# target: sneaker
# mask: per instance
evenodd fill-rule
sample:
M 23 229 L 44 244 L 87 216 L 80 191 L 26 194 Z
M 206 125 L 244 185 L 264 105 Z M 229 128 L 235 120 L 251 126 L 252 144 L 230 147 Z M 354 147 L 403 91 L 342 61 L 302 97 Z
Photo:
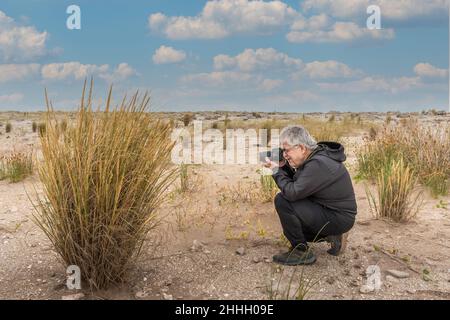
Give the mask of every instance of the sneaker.
M 291 266 L 302 265 L 308 265 L 312 264 L 316 262 L 316 258 L 312 251 L 308 249 L 309 250 L 303 251 L 298 249 L 294 249 L 287 252 L 276 255 L 273 256 L 273 261 L 279 264 Z
M 344 233 L 344 234 L 332 236 L 327 236 L 326 239 L 331 245 L 331 247 L 327 252 L 331 255 L 335 256 L 339 256 L 340 254 L 344 253 L 347 245 L 347 241 L 348 233 Z

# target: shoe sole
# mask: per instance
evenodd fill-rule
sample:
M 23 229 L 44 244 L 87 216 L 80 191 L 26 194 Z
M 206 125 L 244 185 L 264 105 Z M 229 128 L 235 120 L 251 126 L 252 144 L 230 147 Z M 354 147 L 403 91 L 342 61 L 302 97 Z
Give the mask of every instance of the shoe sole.
M 315 263 L 317 259 L 316 258 L 315 256 L 311 258 L 303 261 L 304 262 L 299 263 L 294 261 L 289 261 L 289 260 L 285 262 L 285 261 L 274 260 L 272 261 L 278 264 L 289 266 L 307 265 L 310 265 Z

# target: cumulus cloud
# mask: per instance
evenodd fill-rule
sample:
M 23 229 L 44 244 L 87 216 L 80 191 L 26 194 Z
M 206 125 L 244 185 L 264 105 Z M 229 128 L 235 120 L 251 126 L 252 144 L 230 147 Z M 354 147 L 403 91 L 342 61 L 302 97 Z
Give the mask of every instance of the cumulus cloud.
M 219 55 L 214 58 L 214 67 L 216 70 L 235 69 L 245 72 L 249 72 L 261 70 L 289 69 L 293 70 L 301 68 L 303 65 L 302 60 L 289 57 L 287 54 L 280 52 L 272 48 L 262 48 L 258 49 L 246 49 L 241 53 L 234 57 L 226 55 Z
M 110 71 L 110 66 L 106 64 L 100 65 L 83 64 L 79 62 L 67 62 L 63 63 L 55 63 L 44 65 L 41 70 L 41 75 L 44 80 L 63 80 L 72 79 L 79 80 L 91 76 L 97 76 L 105 80 L 109 81 L 124 80 L 132 76 L 137 74 L 133 68 L 126 63 L 119 64 L 114 70 Z
M 193 17 L 189 16 L 179 16 L 169 17 L 161 13 L 155 13 L 150 15 L 148 19 L 148 26 L 153 31 L 162 34 L 170 39 L 219 39 L 238 33 L 251 34 L 265 34 L 270 33 L 292 22 L 299 16 L 298 12 L 281 1 L 268 1 L 256 0 L 252 1 L 244 0 L 219 0 L 215 1 L 208 1 L 199 15 Z
M 162 46 L 156 50 L 152 58 L 154 63 L 157 64 L 163 64 L 178 63 L 184 61 L 186 58 L 186 54 L 184 51 L 173 49 L 175 48 L 164 46 Z
M 448 76 L 448 70 L 446 69 L 440 69 L 428 63 L 419 63 L 414 67 L 414 71 L 419 77 L 424 78 L 447 78 Z
M 39 64 L 0 64 L 0 83 L 4 82 L 15 81 L 23 80 L 35 75 L 39 74 L 40 66 Z
M 138 75 L 137 71 L 130 66 L 129 64 L 125 63 L 121 63 L 110 73 L 108 72 L 99 74 L 99 77 L 109 82 L 116 82 L 128 79 L 129 78 Z
M 366 26 L 362 27 L 353 22 L 339 22 L 331 23 L 332 20 L 322 14 L 321 16 L 315 16 L 308 19 L 302 19 L 295 22 L 291 27 L 291 31 L 286 35 L 287 41 L 294 43 L 303 43 L 307 42 L 324 43 L 331 43 L 350 42 L 362 39 L 372 39 L 376 40 L 391 39 L 395 38 L 395 33 L 393 29 L 369 30 Z
M 300 74 L 304 74 L 313 79 L 319 79 L 342 78 L 349 78 L 362 76 L 363 72 L 359 70 L 352 69 L 347 65 L 343 63 L 332 60 L 327 61 L 316 61 L 306 64 L 304 69 L 302 70 Z
M 50 35 L 46 31 L 40 32 L 33 26 L 22 26 L 16 23 L 12 18 L 7 16 L 4 12 L 0 11 L 0 60 L 10 62 L 15 61 L 13 62 L 28 61 L 43 56 L 47 54 L 46 43 Z
M 305 0 L 302 5 L 302 9 L 306 12 L 319 12 L 328 14 L 339 19 L 352 19 L 361 20 L 361 14 L 366 12 L 366 8 L 370 5 L 377 5 L 381 8 L 382 18 L 392 21 L 400 21 L 410 19 L 415 19 L 419 18 L 426 19 L 430 21 L 434 20 L 438 17 L 443 17 L 448 16 L 448 0 L 429 0 L 425 1 L 421 0 L 347 0 Z
M 315 79 L 338 78 L 348 78 L 362 76 L 362 71 L 353 69 L 343 63 L 334 60 L 324 61 L 316 61 L 305 64 L 301 59 L 291 57 L 284 53 L 278 51 L 272 48 L 260 48 L 258 49 L 246 49 L 241 53 L 235 56 L 221 55 L 214 56 L 214 66 L 215 70 L 232 70 L 241 72 L 254 73 L 269 71 L 272 73 L 277 73 L 282 72 L 289 75 L 294 79 L 297 80 L 303 76 Z

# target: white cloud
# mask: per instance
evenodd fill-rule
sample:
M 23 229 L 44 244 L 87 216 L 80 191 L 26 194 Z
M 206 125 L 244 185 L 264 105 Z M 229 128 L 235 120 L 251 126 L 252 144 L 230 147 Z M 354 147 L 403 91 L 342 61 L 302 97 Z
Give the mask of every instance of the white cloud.
M 120 81 L 127 79 L 138 74 L 135 69 L 134 69 L 129 65 L 126 63 L 120 63 L 113 71 L 112 73 L 100 73 L 99 77 L 104 79 L 109 82 L 113 82 Z
M 440 69 L 428 63 L 419 63 L 414 67 L 414 71 L 419 77 L 424 78 L 447 78 L 448 76 L 448 70 L 446 69 Z
M 19 102 L 24 99 L 24 95 L 20 93 L 12 93 L 14 94 L 6 95 L 0 95 L 0 103 L 3 104 L 10 104 Z
M 78 80 L 93 76 L 97 76 L 107 81 L 124 80 L 127 78 L 137 74 L 135 70 L 126 63 L 120 63 L 111 73 L 110 66 L 106 64 L 102 65 L 81 64 L 80 62 L 66 62 L 64 63 L 55 63 L 44 65 L 41 70 L 41 75 L 44 80 L 60 80 L 73 79 Z
M 260 85 L 260 88 L 265 91 L 271 91 L 281 86 L 284 82 L 283 80 L 277 79 L 264 79 Z
M 4 61 L 16 61 L 31 60 L 35 58 L 41 57 L 47 54 L 46 43 L 50 35 L 46 31 L 42 32 L 37 31 L 35 27 L 31 26 L 19 26 L 12 18 L 7 16 L 4 12 L 0 11 L 0 58 Z
M 249 34 L 247 33 L 264 34 L 270 33 L 290 23 L 300 15 L 293 9 L 281 1 L 268 1 L 256 0 L 252 1 L 244 0 L 218 0 L 216 1 L 208 1 L 200 14 L 194 17 L 177 16 L 173 17 L 168 17 L 161 13 L 156 13 L 149 16 L 148 23 L 150 29 L 155 32 L 161 33 L 171 39 L 216 39 L 223 38 L 238 33 Z
M 366 38 L 370 38 L 375 40 L 392 39 L 395 37 L 395 33 L 393 29 L 370 30 L 365 27 L 361 27 L 353 22 L 338 22 L 331 24 L 325 24 L 325 21 L 322 21 L 322 24 L 314 24 L 307 20 L 300 20 L 293 24 L 291 30 L 286 37 L 289 42 L 296 43 L 314 42 L 317 43 L 329 43 L 350 42 Z
M 332 60 L 327 61 L 316 61 L 306 64 L 304 70 L 301 71 L 300 74 L 305 74 L 312 79 L 318 79 L 341 78 L 349 78 L 362 76 L 363 72 L 359 70 L 355 70 L 351 68 L 347 65 L 343 63 Z
M 186 54 L 184 51 L 173 49 L 175 48 L 164 46 L 162 46 L 156 50 L 155 53 L 152 58 L 154 63 L 157 64 L 162 64 L 177 63 L 185 60 L 186 58 Z
M 258 49 L 247 49 L 233 58 L 227 55 L 219 55 L 214 58 L 214 67 L 216 70 L 235 69 L 245 72 L 249 72 L 261 70 L 289 69 L 292 71 L 301 68 L 303 64 L 301 60 L 289 57 L 287 54 L 279 52 L 272 48 L 262 48 Z
M 92 75 L 105 74 L 109 71 L 109 66 L 105 64 L 100 66 L 87 64 L 82 64 L 79 62 L 67 62 L 65 63 L 56 63 L 48 64 L 43 66 L 41 72 L 43 78 L 50 80 L 61 80 L 68 79 L 72 78 L 78 80 L 85 78 Z
M 4 82 L 22 80 L 34 75 L 38 75 L 40 68 L 40 64 L 0 64 L 0 83 Z
M 448 0 L 358 0 L 305 0 L 302 5 L 304 12 L 317 12 L 326 13 L 338 19 L 355 19 L 359 20 L 363 17 L 366 17 L 366 10 L 369 5 L 377 5 L 381 8 L 382 19 L 394 21 L 399 21 L 408 19 L 423 18 L 427 18 L 431 21 L 438 16 L 448 16 Z
M 258 49 L 246 49 L 241 53 L 233 57 L 226 55 L 218 55 L 214 57 L 214 66 L 215 70 L 230 70 L 248 73 L 254 73 L 268 71 L 275 73 L 281 72 L 286 75 L 290 75 L 292 79 L 297 80 L 303 76 L 306 76 L 313 79 L 340 78 L 348 78 L 361 76 L 362 72 L 358 70 L 354 70 L 345 64 L 337 61 L 316 61 L 306 64 L 300 59 L 291 57 L 284 53 L 278 51 L 272 48 L 260 48 Z
M 316 84 L 321 88 L 319 89 L 344 93 L 355 93 L 378 92 L 385 92 L 393 94 L 410 90 L 414 88 L 419 88 L 424 86 L 419 77 L 403 77 L 395 78 L 373 77 L 369 76 L 362 79 L 347 82 L 331 83 L 324 82 Z

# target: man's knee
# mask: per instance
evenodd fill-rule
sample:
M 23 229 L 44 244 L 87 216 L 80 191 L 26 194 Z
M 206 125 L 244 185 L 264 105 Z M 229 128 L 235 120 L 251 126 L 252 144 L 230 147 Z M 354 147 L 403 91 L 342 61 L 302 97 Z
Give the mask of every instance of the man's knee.
M 285 211 L 289 206 L 290 205 L 288 200 L 280 193 L 279 193 L 275 196 L 274 203 L 275 207 L 278 212 L 283 211 Z

